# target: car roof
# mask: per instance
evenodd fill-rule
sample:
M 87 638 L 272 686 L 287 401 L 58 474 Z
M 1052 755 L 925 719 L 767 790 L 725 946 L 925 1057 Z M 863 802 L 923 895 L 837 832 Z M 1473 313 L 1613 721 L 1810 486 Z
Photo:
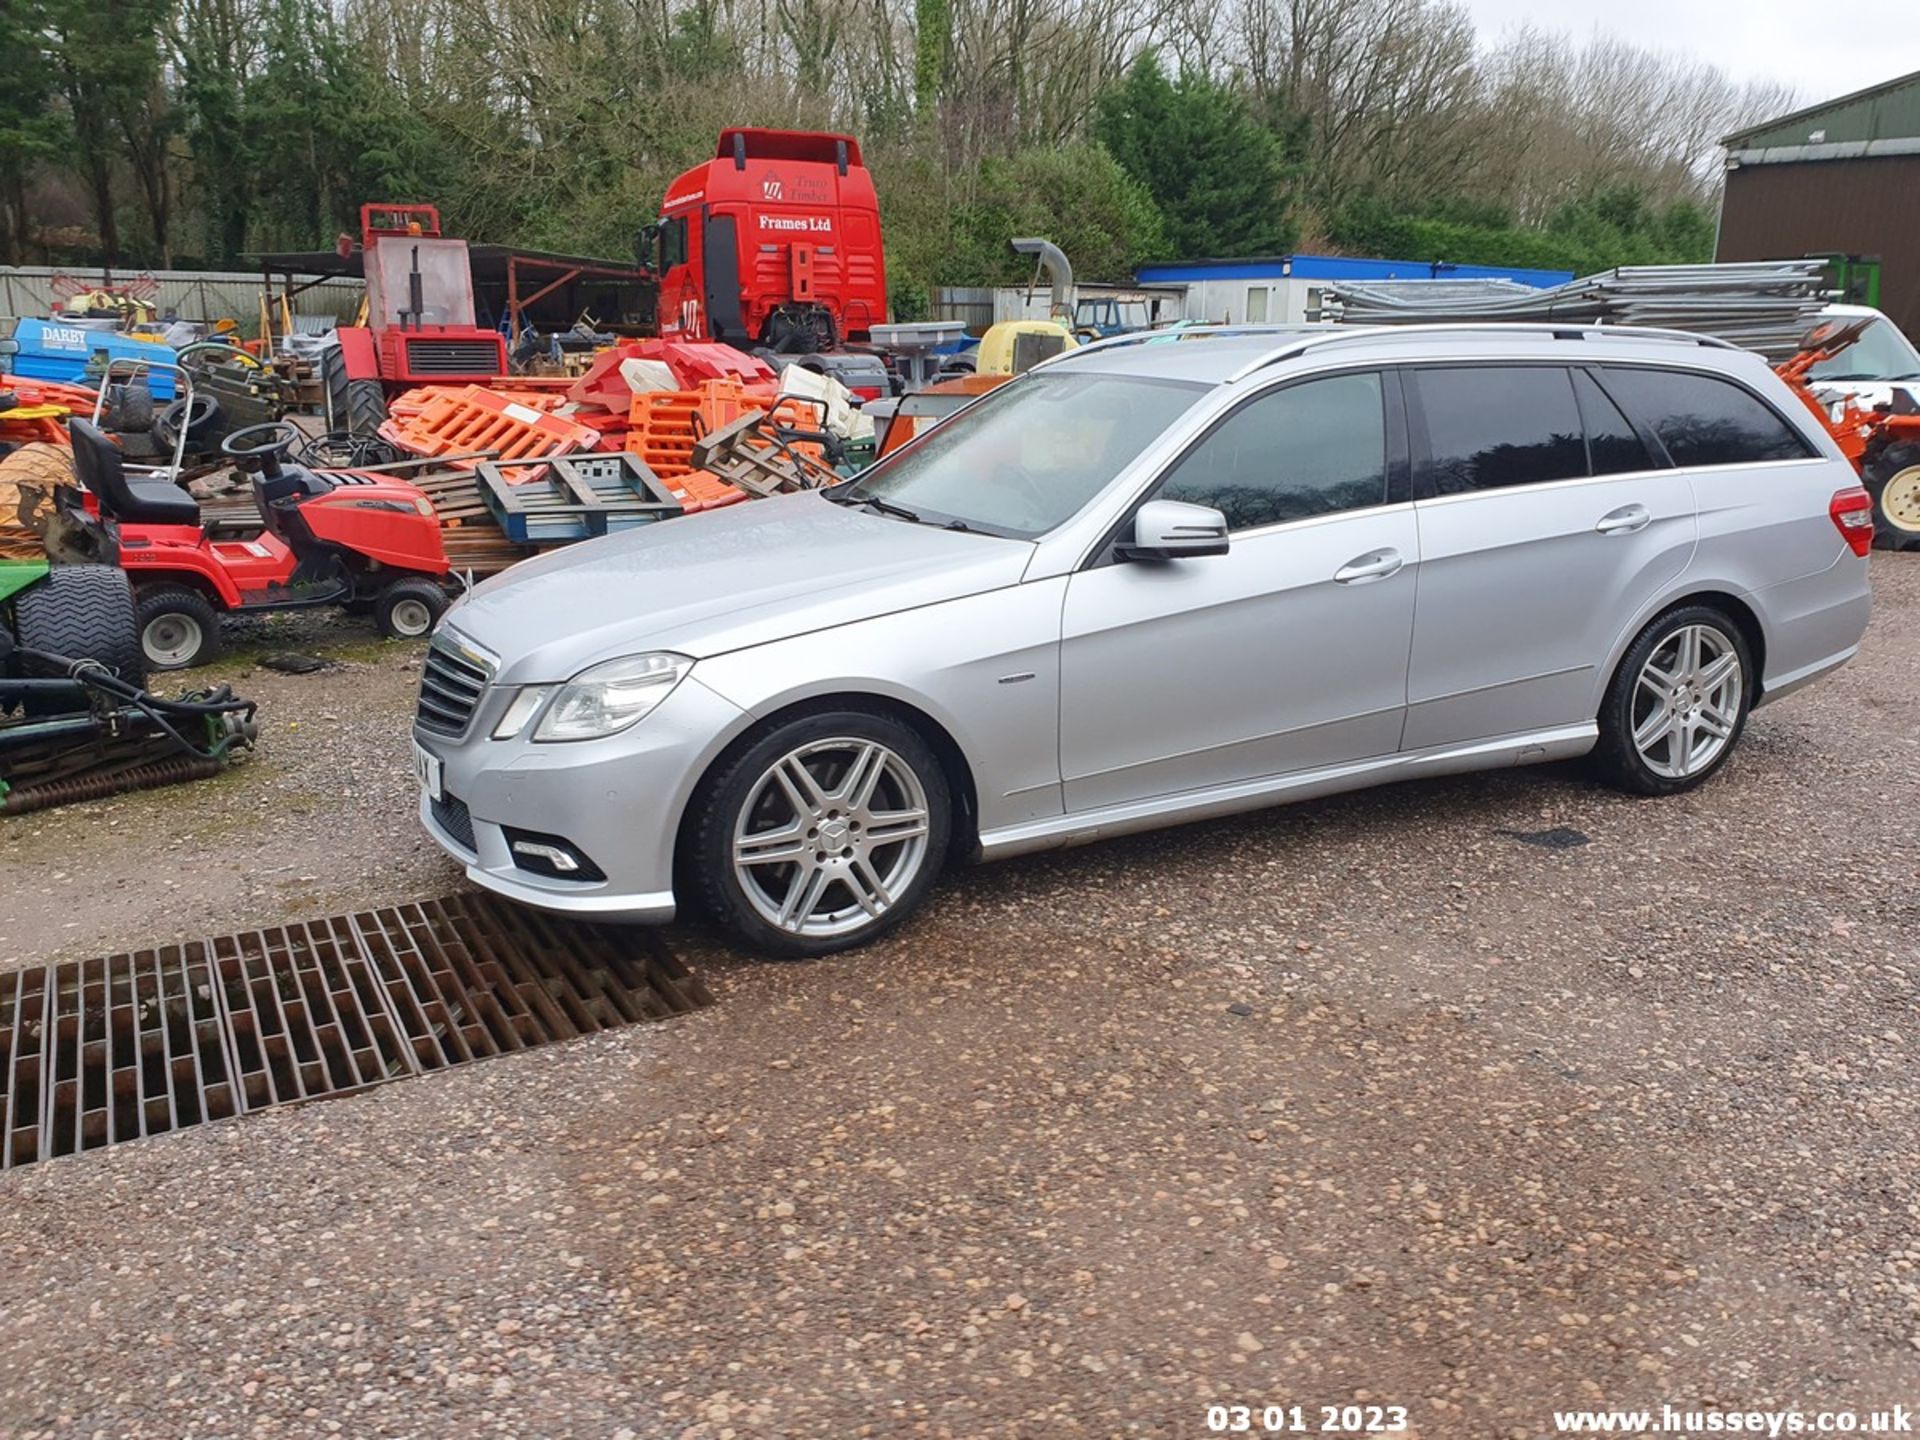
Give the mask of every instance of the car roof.
M 1482 322 L 1383 326 L 1333 325 L 1202 327 L 1135 333 L 1068 350 L 1044 362 L 1044 369 L 1134 376 L 1218 385 L 1260 374 L 1320 368 L 1323 364 L 1390 363 L 1440 359 L 1531 359 L 1580 363 L 1604 360 L 1628 360 L 1722 370 L 1746 370 L 1765 361 L 1724 341 L 1700 334 L 1634 327 Z

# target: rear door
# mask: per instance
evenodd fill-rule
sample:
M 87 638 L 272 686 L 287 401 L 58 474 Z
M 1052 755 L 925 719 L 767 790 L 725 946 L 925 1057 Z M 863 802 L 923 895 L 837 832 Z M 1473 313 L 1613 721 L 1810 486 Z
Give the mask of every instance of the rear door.
M 1395 376 L 1369 371 L 1310 379 L 1257 394 L 1225 416 L 1169 469 L 1152 496 L 1221 509 L 1231 530 L 1228 554 L 1167 561 L 1102 561 L 1071 577 L 1063 613 L 1060 750 L 1067 810 L 1078 811 L 1395 753 L 1402 725 L 1418 551 L 1408 491 L 1402 413 Z
M 1665 466 L 1586 370 L 1547 363 L 1412 367 L 1405 371 L 1422 565 L 1408 682 L 1405 748 L 1415 750 L 1593 721 L 1596 682 L 1621 627 L 1687 568 L 1697 539 L 1694 494 L 1683 475 Z

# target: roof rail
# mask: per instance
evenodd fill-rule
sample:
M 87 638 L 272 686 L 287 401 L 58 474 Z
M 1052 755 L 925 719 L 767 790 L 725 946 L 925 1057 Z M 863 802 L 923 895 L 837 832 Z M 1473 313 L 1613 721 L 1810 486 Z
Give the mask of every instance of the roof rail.
M 1267 367 L 1311 350 L 1351 340 L 1373 339 L 1392 333 L 1441 334 L 1528 334 L 1562 340 L 1614 339 L 1649 340 L 1737 351 L 1742 348 L 1716 336 L 1668 328 L 1600 324 L 1592 322 L 1514 322 L 1478 321 L 1324 327 L 1264 353 L 1227 377 L 1227 383 L 1237 382 Z
M 1030 368 L 1036 369 L 1075 359 L 1098 351 L 1132 345 L 1232 336 L 1267 335 L 1282 337 L 1280 342 L 1226 378 L 1232 384 L 1281 361 L 1327 345 L 1378 338 L 1393 333 L 1434 334 L 1543 335 L 1562 340 L 1615 339 L 1650 340 L 1738 351 L 1743 348 L 1716 336 L 1676 329 L 1573 321 L 1564 322 L 1436 321 L 1404 324 L 1347 325 L 1259 323 L 1198 325 L 1140 331 L 1106 338 L 1060 352 Z
M 1209 323 L 1142 330 L 1104 338 L 1061 351 L 1028 368 L 1035 369 L 1100 350 L 1147 343 L 1170 343 L 1191 338 L 1205 338 L 1230 335 L 1267 334 L 1301 336 L 1323 327 L 1294 324 L 1266 323 L 1220 324 Z

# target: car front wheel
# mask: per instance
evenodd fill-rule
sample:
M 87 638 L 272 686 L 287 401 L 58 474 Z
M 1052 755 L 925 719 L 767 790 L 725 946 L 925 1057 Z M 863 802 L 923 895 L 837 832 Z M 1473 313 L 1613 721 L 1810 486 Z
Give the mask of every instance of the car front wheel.
M 1600 739 L 1593 756 L 1603 778 L 1619 788 L 1644 795 L 1670 795 L 1699 785 L 1724 763 L 1742 735 L 1755 687 L 1750 649 L 1741 627 L 1717 607 L 1690 604 L 1668 612 L 1650 623 L 1627 650 L 1611 682 L 1599 718 Z
M 697 799 L 693 877 L 714 916 L 751 949 L 787 958 L 824 955 L 870 942 L 905 920 L 925 899 L 946 855 L 951 821 L 949 784 L 933 751 L 915 730 L 889 715 L 859 710 L 837 710 L 803 716 L 779 725 L 727 761 Z

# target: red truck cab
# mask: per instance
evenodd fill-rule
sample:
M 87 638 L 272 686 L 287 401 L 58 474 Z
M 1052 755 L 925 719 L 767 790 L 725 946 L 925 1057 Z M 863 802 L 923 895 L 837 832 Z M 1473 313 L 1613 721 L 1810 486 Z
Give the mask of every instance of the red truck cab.
M 789 353 L 828 350 L 845 341 L 865 342 L 871 327 L 887 319 L 887 295 L 877 197 L 856 139 L 831 133 L 734 128 L 721 132 L 714 159 L 679 176 L 667 190 L 654 238 L 656 269 L 660 276 L 659 331 L 664 339 L 721 340 L 741 348 L 764 345 Z

